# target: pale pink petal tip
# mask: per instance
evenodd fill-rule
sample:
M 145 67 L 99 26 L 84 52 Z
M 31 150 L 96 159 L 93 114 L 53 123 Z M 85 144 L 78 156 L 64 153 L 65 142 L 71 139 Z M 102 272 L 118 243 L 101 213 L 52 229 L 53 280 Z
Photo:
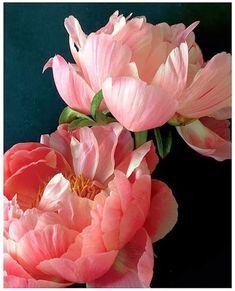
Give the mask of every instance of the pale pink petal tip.
M 53 64 L 53 58 L 50 58 L 44 66 L 42 72 L 43 73 L 44 73 L 46 69 L 51 68 Z

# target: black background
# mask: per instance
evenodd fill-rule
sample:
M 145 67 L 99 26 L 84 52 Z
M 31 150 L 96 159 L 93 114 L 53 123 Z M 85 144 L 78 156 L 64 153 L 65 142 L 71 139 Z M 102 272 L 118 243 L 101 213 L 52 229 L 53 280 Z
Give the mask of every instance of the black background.
M 9 149 L 14 143 L 28 141 L 39 141 L 40 134 L 53 132 L 56 128 L 58 117 L 65 105 L 55 89 L 51 71 L 42 74 L 42 68 L 49 57 L 60 54 L 68 61 L 72 62 L 68 42 L 68 36 L 63 24 L 64 18 L 72 14 L 78 18 L 84 30 L 87 34 L 103 26 L 114 11 L 118 10 L 126 16 L 133 11 L 133 16 L 146 15 L 148 22 L 155 24 L 161 22 L 172 24 L 183 22 L 186 26 L 199 19 L 201 24 L 195 29 L 196 39 L 202 50 L 205 60 L 210 59 L 213 55 L 222 51 L 231 52 L 231 3 L 165 3 L 88 3 L 56 4 L 4 3 L 4 144 L 5 150 Z M 231 287 L 231 161 L 220 162 L 201 156 L 189 148 L 174 131 L 172 153 L 158 165 L 155 176 L 161 179 L 171 187 L 179 205 L 179 217 L 177 225 L 165 238 L 154 245 L 156 255 L 154 276 L 151 287 Z

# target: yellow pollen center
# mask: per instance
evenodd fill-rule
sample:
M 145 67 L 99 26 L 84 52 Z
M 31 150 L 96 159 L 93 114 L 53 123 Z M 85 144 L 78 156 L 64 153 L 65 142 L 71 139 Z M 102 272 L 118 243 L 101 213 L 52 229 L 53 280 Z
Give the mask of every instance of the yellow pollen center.
M 77 195 L 81 197 L 86 198 L 93 200 L 98 193 L 100 192 L 100 188 L 93 183 L 90 179 L 81 174 L 82 175 L 77 176 L 73 175 L 69 176 L 68 179 L 70 182 L 71 187 L 74 192 L 76 192 Z

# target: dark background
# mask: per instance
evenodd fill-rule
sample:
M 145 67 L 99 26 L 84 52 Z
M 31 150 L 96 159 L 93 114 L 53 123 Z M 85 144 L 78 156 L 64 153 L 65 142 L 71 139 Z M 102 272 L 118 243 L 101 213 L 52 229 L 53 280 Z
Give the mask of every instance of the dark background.
M 199 19 L 201 24 L 195 29 L 196 39 L 202 50 L 205 60 L 210 59 L 213 55 L 222 51 L 231 52 L 231 3 L 165 3 L 66 3 L 50 4 L 34 3 L 4 3 L 4 146 L 6 151 L 15 143 L 27 141 L 39 141 L 40 134 L 53 132 L 56 128 L 58 117 L 65 105 L 55 89 L 51 71 L 49 70 L 42 74 L 42 68 L 49 57 L 60 54 L 68 61 L 72 62 L 68 42 L 68 36 L 63 24 L 64 18 L 72 14 L 78 18 L 84 30 L 87 34 L 103 26 L 114 11 L 118 10 L 126 16 L 133 11 L 133 16 L 146 15 L 148 22 L 155 24 L 161 22 L 172 24 L 183 22 L 186 26 Z M 179 217 L 177 225 L 165 238 L 154 245 L 155 252 L 158 256 L 155 260 L 155 271 L 151 287 L 231 287 L 231 161 L 220 162 L 201 156 L 189 148 L 174 131 L 173 149 L 170 155 L 158 165 L 155 177 L 162 179 L 172 188 L 179 205 Z

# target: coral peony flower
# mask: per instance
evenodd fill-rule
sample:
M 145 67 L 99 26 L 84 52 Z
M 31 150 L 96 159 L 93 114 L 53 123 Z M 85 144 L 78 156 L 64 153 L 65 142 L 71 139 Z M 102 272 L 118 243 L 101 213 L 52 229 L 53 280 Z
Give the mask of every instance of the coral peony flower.
M 13 188 L 8 187 L 8 196 L 11 201 L 6 201 L 4 229 L 5 259 L 5 287 L 61 287 L 76 283 L 86 283 L 90 286 L 115 287 L 149 287 L 153 273 L 153 256 L 152 243 L 166 235 L 176 223 L 177 217 L 177 204 L 169 188 L 164 183 L 157 180 L 151 180 L 150 174 L 156 166 L 158 160 L 151 142 L 146 143 L 137 149 L 133 151 L 133 142 L 129 132 L 116 122 L 105 126 L 95 126 L 91 128 L 86 127 L 68 132 L 65 125 L 58 127 L 57 131 L 50 135 L 43 135 L 40 141 L 48 145 L 41 145 L 37 148 L 46 149 L 66 165 L 66 172 L 54 157 L 54 163 L 49 163 L 54 166 L 55 173 L 48 182 L 50 174 L 47 155 L 29 154 L 36 148 L 36 144 L 20 144 L 18 153 L 16 146 L 5 154 L 5 166 L 8 170 L 5 182 L 9 183 L 11 177 L 21 172 L 22 182 L 18 191 L 16 183 Z M 37 191 L 32 191 L 30 201 L 37 201 L 26 205 L 22 189 L 27 189 L 28 177 L 28 172 L 23 170 L 31 165 L 36 165 L 42 161 L 46 164 L 43 172 L 37 171 L 32 167 L 30 178 L 36 176 L 44 182 L 44 186 Z M 63 156 L 69 161 L 67 165 Z M 28 199 L 30 192 L 26 190 Z

